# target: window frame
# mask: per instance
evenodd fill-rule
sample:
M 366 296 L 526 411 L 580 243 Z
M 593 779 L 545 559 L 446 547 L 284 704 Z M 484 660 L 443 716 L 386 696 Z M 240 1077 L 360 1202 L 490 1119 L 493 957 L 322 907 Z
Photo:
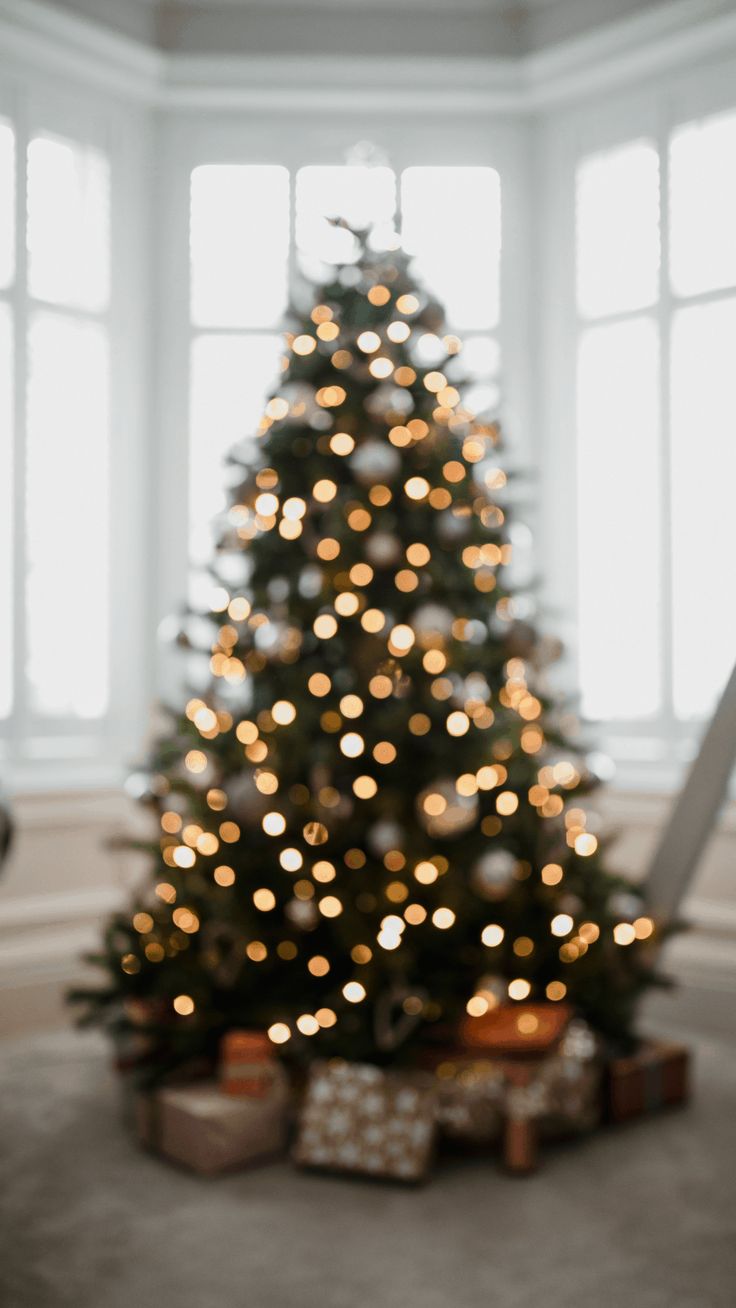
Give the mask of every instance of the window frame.
M 139 515 L 149 477 L 146 453 L 146 341 L 140 333 L 147 309 L 145 283 L 147 273 L 145 208 L 142 184 L 147 114 L 104 96 L 75 90 L 30 71 L 0 81 L 0 117 L 11 123 L 15 136 L 15 271 L 12 283 L 0 296 L 10 307 L 13 341 L 13 701 L 10 715 L 0 723 L 0 761 L 5 785 L 17 792 L 83 789 L 119 784 L 141 743 L 151 682 L 146 614 L 151 608 L 145 554 L 150 548 L 150 524 Z M 42 715 L 30 707 L 26 671 L 26 511 L 28 330 L 33 309 L 103 326 L 109 358 L 107 452 L 109 493 L 108 672 L 107 710 L 98 719 L 84 720 L 67 715 Z M 40 134 L 96 148 L 106 156 L 110 180 L 110 283 L 108 304 L 99 311 L 53 303 L 32 296 L 28 285 L 26 243 L 27 153 L 29 141 Z
M 602 95 L 551 116 L 541 132 L 543 163 L 539 196 L 549 219 L 539 247 L 539 268 L 542 290 L 540 393 L 546 417 L 541 454 L 540 556 L 546 560 L 542 588 L 542 621 L 558 633 L 566 650 L 557 673 L 557 682 L 568 695 L 579 693 L 578 639 L 579 605 L 577 566 L 579 555 L 577 464 L 577 353 L 580 337 L 588 327 L 648 317 L 657 325 L 660 349 L 658 385 L 660 412 L 659 449 L 662 498 L 661 525 L 661 644 L 662 712 L 650 720 L 597 720 L 584 723 L 587 735 L 615 761 L 617 786 L 624 789 L 668 791 L 680 783 L 706 723 L 701 719 L 678 720 L 673 709 L 673 665 L 668 653 L 672 641 L 673 607 L 671 540 L 671 412 L 670 365 L 672 324 L 678 308 L 736 296 L 736 286 L 690 295 L 677 295 L 671 287 L 669 275 L 669 145 L 672 132 L 688 122 L 736 110 L 736 61 L 731 57 L 705 70 L 701 65 L 685 74 L 668 72 L 652 78 L 645 89 Z M 650 307 L 592 317 L 579 313 L 576 300 L 576 169 L 586 158 L 639 140 L 652 141 L 659 155 L 660 199 L 660 269 L 657 301 Z

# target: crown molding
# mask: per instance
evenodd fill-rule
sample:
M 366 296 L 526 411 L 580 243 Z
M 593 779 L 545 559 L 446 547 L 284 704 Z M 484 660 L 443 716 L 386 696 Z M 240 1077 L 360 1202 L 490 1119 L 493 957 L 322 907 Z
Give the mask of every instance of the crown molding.
M 260 56 L 210 57 L 170 56 L 157 100 L 161 107 L 176 109 L 214 109 L 259 108 L 287 112 L 350 110 L 378 113 L 388 111 L 460 113 L 479 111 L 516 114 L 524 110 L 524 91 L 518 61 L 473 57 L 440 59 L 432 57 L 336 57 Z
M 84 86 L 167 111 L 226 111 L 261 109 L 271 112 L 308 113 L 337 110 L 379 114 L 384 112 L 462 114 L 534 115 L 653 74 L 677 69 L 692 61 L 736 52 L 736 11 L 731 0 L 674 0 L 544 51 L 516 58 L 467 57 L 283 56 L 203 56 L 166 53 L 35 0 L 0 0 L 0 56 L 15 70 L 25 67 L 65 76 Z
M 626 19 L 520 59 L 526 107 L 532 112 L 579 100 L 644 77 L 677 69 L 693 61 L 736 51 L 736 12 L 727 0 L 671 0 L 648 12 L 632 15 Z
M 100 25 L 34 0 L 0 0 L 0 60 L 6 59 L 15 73 L 23 66 L 69 77 L 83 87 L 105 90 L 122 98 L 151 104 L 155 102 L 166 75 L 164 55 L 145 44 L 111 31 Z

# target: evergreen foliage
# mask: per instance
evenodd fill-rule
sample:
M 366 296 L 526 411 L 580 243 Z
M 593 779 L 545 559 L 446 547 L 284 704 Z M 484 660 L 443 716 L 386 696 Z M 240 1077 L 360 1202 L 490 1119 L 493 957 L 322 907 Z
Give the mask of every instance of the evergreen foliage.
M 405 255 L 372 251 L 368 233 L 355 233 L 357 261 L 337 270 L 306 313 L 293 312 L 283 372 L 260 428 L 255 462 L 247 442 L 230 456 L 236 478 L 212 563 L 212 610 L 186 619 L 180 640 L 195 646 L 206 622 L 207 687 L 194 687 L 184 712 L 171 710 L 151 758 L 145 797 L 160 824 L 151 848 L 151 875 L 130 909 L 110 920 L 97 962 L 106 969 L 106 983 L 75 993 L 88 1018 L 135 1037 L 134 1058 L 156 1075 L 199 1055 L 212 1056 L 223 1030 L 265 1026 L 294 1058 L 333 1054 L 384 1061 L 408 1057 L 413 1046 L 503 998 L 568 999 L 601 1031 L 620 1040 L 630 1032 L 636 998 L 652 980 L 652 924 L 630 884 L 610 871 L 580 803 L 596 783 L 571 727 L 571 713 L 548 690 L 545 667 L 551 644 L 518 619 L 505 576 L 510 556 L 508 483 L 498 461 L 499 429 L 462 406 L 461 342 L 443 333 L 441 309 L 413 284 Z M 433 344 L 443 355 L 431 368 L 417 362 Z

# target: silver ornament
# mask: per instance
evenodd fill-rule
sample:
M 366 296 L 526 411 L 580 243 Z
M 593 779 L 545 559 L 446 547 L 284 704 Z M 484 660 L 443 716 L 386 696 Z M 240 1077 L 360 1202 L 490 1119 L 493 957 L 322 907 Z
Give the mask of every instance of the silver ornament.
M 319 919 L 319 913 L 313 901 L 309 900 L 299 900 L 294 898 L 287 902 L 285 908 L 285 915 L 293 925 L 302 930 L 313 930 L 316 926 Z
M 511 885 L 517 858 L 506 849 L 489 850 L 480 857 L 472 867 L 471 878 L 473 886 L 482 897 L 493 900 L 505 897 Z
M 285 602 L 288 598 L 290 588 L 288 578 L 281 576 L 277 576 L 270 579 L 267 587 L 269 599 L 272 604 L 280 604 Z
M 397 450 L 387 442 L 375 440 L 368 440 L 356 448 L 350 458 L 350 464 L 356 478 L 361 484 L 369 486 L 392 480 L 397 476 L 401 468 L 401 458 Z
M 448 509 L 440 513 L 437 525 L 437 530 L 441 540 L 446 544 L 456 544 L 466 539 L 470 530 L 470 515 L 459 515 Z
M 453 614 L 444 606 L 432 603 L 422 604 L 411 616 L 411 625 L 419 638 L 437 635 L 447 638 L 450 636 L 453 622 Z
M 401 553 L 400 541 L 388 532 L 375 532 L 368 536 L 365 545 L 366 556 L 371 563 L 378 567 L 389 567 L 396 563 Z
M 298 581 L 298 589 L 301 596 L 306 599 L 312 599 L 317 597 L 321 592 L 323 581 L 322 569 L 314 565 L 308 565 L 301 571 Z
M 402 827 L 395 821 L 388 819 L 384 819 L 372 825 L 367 834 L 367 842 L 372 853 L 377 857 L 381 858 L 391 849 L 401 848 L 405 833 Z

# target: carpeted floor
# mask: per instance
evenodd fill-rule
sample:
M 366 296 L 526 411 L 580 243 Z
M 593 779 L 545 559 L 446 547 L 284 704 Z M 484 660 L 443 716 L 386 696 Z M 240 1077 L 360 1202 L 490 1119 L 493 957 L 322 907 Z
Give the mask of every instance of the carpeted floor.
M 736 1049 L 720 1037 L 699 1040 L 696 1095 L 692 1106 L 629 1127 L 604 1130 L 585 1143 L 549 1149 L 540 1174 L 525 1180 L 506 1177 L 486 1161 L 446 1162 L 429 1185 L 419 1191 L 297 1173 L 285 1162 L 216 1180 L 199 1180 L 135 1149 L 120 1120 L 116 1086 L 102 1044 L 94 1037 L 61 1033 L 5 1043 L 0 1049 L 2 1126 L 0 1153 L 0 1302 L 4 1308 L 455 1308 L 620 1308 L 731 1308 L 736 1301 L 736 1121 Z

